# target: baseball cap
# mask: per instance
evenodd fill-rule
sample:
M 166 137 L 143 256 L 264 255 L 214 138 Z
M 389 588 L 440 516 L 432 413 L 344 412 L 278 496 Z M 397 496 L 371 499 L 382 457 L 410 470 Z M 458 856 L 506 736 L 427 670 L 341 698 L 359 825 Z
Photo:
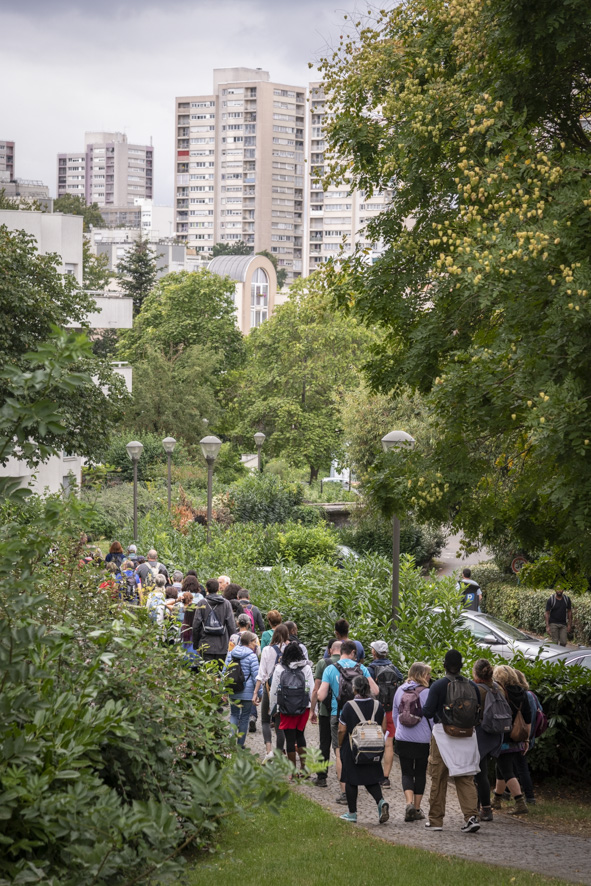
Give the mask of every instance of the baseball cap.
M 374 649 L 377 655 L 385 655 L 388 653 L 389 649 L 388 645 L 385 641 L 377 640 L 370 644 L 371 648 Z

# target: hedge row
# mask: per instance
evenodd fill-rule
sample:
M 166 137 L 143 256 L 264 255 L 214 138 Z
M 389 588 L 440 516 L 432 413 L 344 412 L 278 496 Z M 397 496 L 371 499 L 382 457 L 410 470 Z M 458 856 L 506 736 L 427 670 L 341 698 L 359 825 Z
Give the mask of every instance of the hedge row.
M 483 593 L 483 611 L 500 618 L 523 629 L 539 634 L 545 634 L 545 609 L 548 598 L 554 592 L 550 589 L 531 589 L 520 586 L 516 583 L 512 584 L 497 569 L 491 569 L 486 564 L 473 569 L 473 578 L 480 583 Z M 573 611 L 574 642 L 591 646 L 591 594 L 571 596 Z

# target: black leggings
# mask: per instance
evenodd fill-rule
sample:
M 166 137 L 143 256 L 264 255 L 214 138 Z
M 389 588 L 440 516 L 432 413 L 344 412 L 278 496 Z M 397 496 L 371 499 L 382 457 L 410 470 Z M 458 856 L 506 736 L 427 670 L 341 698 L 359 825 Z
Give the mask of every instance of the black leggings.
M 515 761 L 520 752 L 518 751 L 499 755 L 496 762 L 496 776 L 498 780 L 507 782 L 513 778 L 518 778 L 515 763 Z
M 295 753 L 296 748 L 306 748 L 305 732 L 297 729 L 285 729 L 279 731 L 284 733 L 287 753 Z
M 351 813 L 357 813 L 358 786 L 347 783 L 345 785 L 345 790 L 348 807 L 348 811 Z M 364 786 L 374 799 L 377 805 L 383 798 L 382 790 L 379 783 Z
M 402 785 L 403 791 L 412 791 L 414 795 L 423 795 L 425 790 L 426 782 L 426 776 L 428 761 L 428 755 L 414 758 L 399 756 L 400 765 L 402 776 Z
M 478 797 L 478 801 L 481 807 L 490 807 L 491 803 L 489 775 L 489 761 L 490 757 L 488 754 L 480 759 L 480 771 L 473 777 L 477 788 Z

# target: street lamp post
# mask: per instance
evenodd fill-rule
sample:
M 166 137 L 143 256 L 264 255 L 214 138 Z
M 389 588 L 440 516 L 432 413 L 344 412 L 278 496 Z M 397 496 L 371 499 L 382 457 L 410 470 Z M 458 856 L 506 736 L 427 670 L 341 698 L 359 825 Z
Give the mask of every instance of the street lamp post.
M 168 510 L 170 513 L 171 507 L 171 484 L 172 462 L 172 454 L 176 445 L 176 440 L 172 437 L 167 437 L 162 442 L 165 451 L 167 456 L 168 480 Z
M 258 471 L 262 473 L 262 447 L 265 440 L 265 434 L 261 432 L 254 433 L 254 439 L 257 447 L 258 457 Z
M 144 448 L 142 443 L 138 441 L 131 441 L 126 446 L 127 453 L 132 462 L 133 468 L 133 521 L 134 527 L 133 532 L 134 542 L 137 542 L 138 531 L 137 530 L 137 469 L 139 458 L 140 458 Z
M 392 569 L 392 627 L 395 632 L 399 614 L 399 592 L 400 570 L 400 522 L 396 513 L 393 517 Z M 415 440 L 407 433 L 403 431 L 392 431 L 383 437 L 381 442 L 384 452 L 389 452 L 393 450 L 413 449 L 415 445 Z
M 212 494 L 213 472 L 214 463 L 222 445 L 220 440 L 215 436 L 207 436 L 200 440 L 200 444 L 203 455 L 207 463 L 208 469 L 207 511 L 207 543 L 210 544 L 211 534 L 212 506 Z

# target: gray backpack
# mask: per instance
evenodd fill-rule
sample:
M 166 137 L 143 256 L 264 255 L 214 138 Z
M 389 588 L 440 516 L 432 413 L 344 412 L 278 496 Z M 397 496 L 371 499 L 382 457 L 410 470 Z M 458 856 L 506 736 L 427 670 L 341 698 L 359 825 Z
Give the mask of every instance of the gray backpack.
M 374 700 L 372 713 L 370 719 L 366 719 L 362 712 L 360 707 L 354 699 L 348 702 L 356 713 L 360 721 L 354 728 L 349 738 L 351 750 L 355 764 L 381 763 L 385 748 L 385 738 L 381 726 L 376 722 L 375 718 L 379 705 L 378 701 Z
M 492 687 L 485 686 L 486 692 L 484 703 L 481 727 L 484 732 L 494 735 L 506 735 L 510 733 L 512 728 L 512 714 L 510 706 L 502 690 L 497 683 L 493 683 Z

